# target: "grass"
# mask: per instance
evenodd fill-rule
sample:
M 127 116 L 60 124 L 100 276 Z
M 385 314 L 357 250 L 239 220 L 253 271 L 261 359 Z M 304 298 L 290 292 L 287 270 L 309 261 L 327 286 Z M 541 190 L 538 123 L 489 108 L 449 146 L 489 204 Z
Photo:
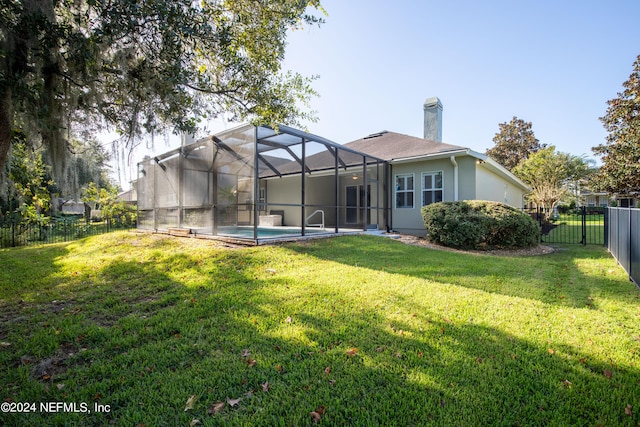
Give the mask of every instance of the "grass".
M 463 425 L 609 425 L 636 426 L 640 424 L 640 292 L 603 248 L 571 246 L 547 256 L 514 258 L 442 252 L 369 236 L 346 237 L 277 246 L 231 249 L 202 241 L 120 232 L 70 243 L 0 251 L 0 398 L 5 402 L 72 402 L 109 405 L 108 413 L 0 413 L 0 425 L 107 425 L 186 426 L 198 419 L 201 425 Z

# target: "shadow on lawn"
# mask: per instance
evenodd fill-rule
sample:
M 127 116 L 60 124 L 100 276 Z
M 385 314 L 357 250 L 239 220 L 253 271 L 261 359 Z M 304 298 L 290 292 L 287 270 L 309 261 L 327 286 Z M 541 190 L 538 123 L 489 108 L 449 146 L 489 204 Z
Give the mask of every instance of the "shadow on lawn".
M 510 257 L 487 255 L 455 253 L 408 245 L 393 240 L 376 237 L 359 236 L 337 238 L 311 245 L 303 244 L 289 246 L 296 252 L 306 254 L 322 259 L 379 271 L 430 280 L 439 283 L 456 285 L 509 296 L 538 300 L 547 304 L 584 308 L 595 308 L 593 296 L 605 295 L 609 298 L 629 303 L 630 299 L 625 296 L 627 282 L 619 280 L 604 269 L 593 276 L 585 274 L 575 263 L 581 259 L 611 257 L 603 248 L 573 248 L 571 252 L 563 250 L 548 255 L 525 257 Z M 628 292 L 635 292 L 635 288 L 629 287 Z
M 49 338 L 59 345 L 54 354 L 71 342 L 76 346 L 63 377 L 43 381 L 14 372 L 29 367 L 2 366 L 10 375 L 0 381 L 1 398 L 15 400 L 98 402 L 112 406 L 109 414 L 3 414 L 2 423 L 41 425 L 104 425 L 111 422 L 120 425 L 187 425 L 196 418 L 204 425 L 312 425 L 309 413 L 322 405 L 327 409 L 321 422 L 328 425 L 604 425 L 634 425 L 639 419 L 624 414 L 626 404 L 640 405 L 636 387 L 640 372 L 591 359 L 579 349 L 548 344 L 555 352 L 484 325 L 450 323 L 423 309 L 390 327 L 389 312 L 361 303 L 357 296 L 343 291 L 338 301 L 325 301 L 322 280 L 306 280 L 293 286 L 289 277 L 262 275 L 268 260 L 255 249 L 215 254 L 206 262 L 183 252 L 152 261 L 115 261 L 100 269 L 92 281 L 101 285 L 100 291 L 81 280 L 74 284 L 77 305 L 96 297 L 103 303 L 93 312 L 51 313 L 48 325 L 65 325 L 69 330 Z M 175 278 L 176 267 L 196 271 L 202 278 L 201 283 L 185 283 Z M 206 414 L 212 403 L 241 397 L 241 402 L 214 415 Z M 369 269 L 377 262 L 355 249 L 344 262 L 356 261 Z M 21 351 L 39 343 L 35 325 L 22 347 L 12 349 L 18 359 Z M 400 256 L 392 245 L 384 250 L 392 265 Z M 198 399 L 192 410 L 184 411 L 186 399 L 195 394 Z M 104 323 L 102 319 L 108 311 L 115 317 Z M 412 273 L 418 277 L 427 273 L 418 269 Z M 398 310 L 415 309 L 399 303 Z M 457 261 L 446 261 L 450 270 Z

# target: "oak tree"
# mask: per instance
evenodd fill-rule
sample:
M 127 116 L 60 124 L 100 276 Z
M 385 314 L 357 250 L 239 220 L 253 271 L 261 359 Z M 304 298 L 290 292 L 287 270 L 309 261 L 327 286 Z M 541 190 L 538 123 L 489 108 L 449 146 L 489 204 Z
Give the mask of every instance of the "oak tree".
M 604 116 L 600 119 L 608 133 L 606 142 L 593 148 L 593 152 L 601 156 L 603 163 L 599 171 L 592 180 L 592 186 L 598 189 L 626 196 L 640 193 L 640 54 L 634 62 L 634 69 L 628 80 L 623 83 L 624 91 L 617 94 L 616 98 L 608 101 L 608 107 Z
M 494 147 L 486 151 L 487 155 L 498 162 L 507 169 L 511 171 L 523 160 L 529 157 L 529 155 L 545 147 L 547 144 L 540 144 L 533 131 L 531 122 L 527 122 L 514 116 L 509 123 L 499 123 L 499 132 L 493 137 Z
M 315 91 L 309 85 L 313 79 L 282 70 L 287 32 L 311 24 L 319 24 L 323 20 L 312 13 L 316 10 L 323 12 L 319 0 L 152 0 L 141 2 L 137 0 L 1 0 L 0 15 L 0 172 L 4 170 L 16 129 L 47 148 L 54 178 L 63 191 L 69 182 L 68 144 L 72 137 L 82 132 L 92 133 L 103 127 L 114 128 L 130 142 L 135 135 L 167 129 L 192 132 L 198 127 L 198 121 L 225 113 L 226 117 L 274 125 L 278 123 L 297 124 L 297 120 L 308 118 L 310 113 L 302 109 Z

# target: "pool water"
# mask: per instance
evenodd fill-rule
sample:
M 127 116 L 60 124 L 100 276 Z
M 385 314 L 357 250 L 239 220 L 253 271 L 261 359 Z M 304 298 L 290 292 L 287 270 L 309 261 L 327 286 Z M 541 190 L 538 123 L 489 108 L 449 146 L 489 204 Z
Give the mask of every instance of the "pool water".
M 302 229 L 299 227 L 257 227 L 258 238 L 271 238 L 289 236 L 298 236 L 302 234 Z M 218 228 L 218 235 L 223 236 L 247 238 L 253 239 L 254 235 L 253 227 L 249 226 L 243 227 L 222 227 Z M 322 233 L 326 233 L 326 230 L 308 227 L 305 230 L 305 235 Z

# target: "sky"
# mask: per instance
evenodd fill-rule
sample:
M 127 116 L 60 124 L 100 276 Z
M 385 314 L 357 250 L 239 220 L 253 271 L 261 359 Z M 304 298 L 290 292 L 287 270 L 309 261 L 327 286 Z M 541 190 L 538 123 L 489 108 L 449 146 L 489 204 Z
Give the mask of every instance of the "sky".
M 317 121 L 304 123 L 307 131 L 339 143 L 346 143 L 383 130 L 423 137 L 423 104 L 426 99 L 437 96 L 443 104 L 443 142 L 463 146 L 482 153 L 494 145 L 492 139 L 499 130 L 499 124 L 508 122 L 515 116 L 532 124 L 532 130 L 541 143 L 556 146 L 557 150 L 594 158 L 591 148 L 605 141 L 606 133 L 599 118 L 605 114 L 608 100 L 615 98 L 632 71 L 634 61 L 640 53 L 640 0 L 469 1 L 445 0 L 323 0 L 322 4 L 327 13 L 324 24 L 289 33 L 284 68 L 308 76 L 319 75 L 312 85 L 320 96 L 312 99 L 310 109 L 316 111 Z M 211 127 L 217 131 L 233 126 L 220 120 Z M 161 152 L 173 148 L 166 145 L 157 148 Z
M 443 104 L 443 142 L 464 146 L 483 153 L 491 147 L 500 123 L 508 122 L 515 116 L 531 124 L 538 140 L 570 154 L 592 156 L 591 148 L 605 141 L 606 133 L 599 118 L 605 114 L 608 100 L 615 98 L 632 71 L 633 62 L 640 53 L 640 0 L 617 1 L 565 0 L 545 1 L 489 1 L 324 0 L 323 5 L 328 14 L 325 25 L 291 33 L 284 66 L 305 75 L 320 75 L 314 86 L 321 96 L 312 101 L 311 108 L 317 112 L 318 122 L 306 124 L 309 131 L 342 144 L 384 130 L 423 137 L 423 103 L 428 98 L 437 96 Z

